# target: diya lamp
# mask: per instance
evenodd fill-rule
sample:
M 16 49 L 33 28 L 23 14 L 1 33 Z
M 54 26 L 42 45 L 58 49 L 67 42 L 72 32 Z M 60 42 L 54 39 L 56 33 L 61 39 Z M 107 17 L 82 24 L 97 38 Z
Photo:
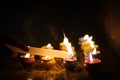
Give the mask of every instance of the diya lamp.
M 92 52 L 94 48 L 98 48 L 98 44 L 97 46 L 93 40 L 92 42 L 92 38 L 94 37 L 88 35 L 87 33 L 85 36 L 79 39 L 79 44 L 81 45 L 81 49 L 82 49 L 85 56 L 88 54 L 86 53 Z
M 76 59 L 73 55 L 73 57 L 66 58 L 64 61 L 65 67 L 67 70 L 72 71 L 73 71 L 77 64 L 77 57 Z
M 31 55 L 28 53 L 25 54 L 20 56 L 20 60 L 22 65 L 25 67 L 30 67 L 34 64 L 32 63 L 35 63 L 35 60 L 34 55 Z
M 65 67 L 66 69 L 71 71 L 75 69 L 74 68 L 76 67 L 77 62 L 77 58 L 75 56 L 74 58 L 74 53 L 70 43 L 68 42 L 68 38 L 65 37 L 65 41 L 64 42 L 68 52 L 70 55 L 69 57 L 64 60 L 65 62 Z
M 48 49 L 53 49 L 53 47 L 49 42 L 46 46 L 42 46 L 41 48 Z
M 41 62 L 44 68 L 49 69 L 56 64 L 55 63 L 54 57 L 48 55 L 46 56 L 42 56 L 41 58 Z M 48 42 L 47 46 L 43 46 L 42 48 L 47 49 L 53 49 L 53 46 L 49 43 Z
M 54 57 L 49 56 L 45 56 L 41 58 L 41 62 L 44 68 L 49 69 L 50 69 L 55 65 L 55 61 Z
M 41 48 L 48 49 L 53 49 L 53 46 L 49 43 L 46 45 L 41 47 Z M 45 57 L 43 56 L 35 55 L 36 60 L 37 59 L 42 59 L 40 58 Z
M 97 51 L 96 48 L 98 48 L 98 44 L 97 46 L 93 40 L 92 42 L 92 38 L 94 37 L 88 35 L 87 33 L 85 36 L 79 39 L 79 43 L 81 46 L 81 50 L 82 48 L 85 58 L 85 69 L 91 74 L 96 73 L 98 70 L 99 72 L 99 70 L 101 67 L 101 61 L 98 57 L 97 59 L 97 54 L 101 52 L 99 51 Z
M 85 69 L 91 74 L 89 75 L 94 75 L 98 73 L 100 71 L 101 67 L 101 60 L 97 58 L 93 58 L 92 53 L 89 53 L 89 58 L 85 60 Z

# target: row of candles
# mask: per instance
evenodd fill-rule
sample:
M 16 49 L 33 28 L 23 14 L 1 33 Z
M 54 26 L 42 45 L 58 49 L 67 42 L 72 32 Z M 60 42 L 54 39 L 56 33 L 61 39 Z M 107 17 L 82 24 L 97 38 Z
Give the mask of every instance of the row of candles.
M 98 45 L 97 46 L 93 40 L 92 42 L 92 39 L 93 37 L 86 34 L 84 37 L 79 38 L 79 42 L 78 42 L 82 50 L 85 57 L 85 63 L 88 64 L 94 64 L 99 63 L 102 61 L 100 59 L 96 58 L 94 58 L 94 54 L 95 55 L 100 53 L 100 51 L 97 51 Z M 71 63 L 78 60 L 77 59 L 75 56 L 76 52 L 75 53 L 75 49 L 72 45 L 68 40 L 68 39 L 64 33 L 64 38 L 63 42 L 62 42 L 58 45 L 60 45 L 60 50 L 67 51 L 69 53 L 69 57 L 64 60 L 66 63 L 68 62 L 72 62 Z M 30 66 L 31 65 L 35 62 L 34 55 L 30 55 L 28 52 L 26 55 L 22 55 L 21 57 L 24 61 L 25 62 L 29 64 L 31 64 L 26 66 Z M 41 56 L 41 60 L 44 62 L 48 62 L 54 60 L 54 57 L 47 55 L 45 56 Z M 50 43 L 45 46 L 40 47 L 42 48 L 49 49 L 54 49 L 52 45 Z

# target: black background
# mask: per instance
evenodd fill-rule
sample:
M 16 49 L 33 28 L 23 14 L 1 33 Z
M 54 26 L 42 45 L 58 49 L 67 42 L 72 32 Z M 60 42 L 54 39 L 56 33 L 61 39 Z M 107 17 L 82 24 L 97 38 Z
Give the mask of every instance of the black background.
M 7 2 L 5 1 L 1 3 L 1 27 L 0 31 L 5 34 L 12 37 L 22 41 L 29 45 L 36 46 L 41 46 L 50 43 L 57 48 L 59 43 L 63 41 L 63 29 L 70 42 L 75 46 L 77 46 L 78 38 L 85 35 L 85 34 L 89 34 L 91 37 L 92 35 L 94 40 L 99 43 L 100 38 L 101 40 L 101 35 L 104 35 L 104 28 L 102 28 L 101 23 L 102 7 L 103 7 L 105 2 L 99 1 L 85 1 L 87 0 L 81 1 L 70 1 L 66 2 L 58 1 L 44 1 L 46 2 L 40 1 L 24 1 L 19 0 L 15 1 L 11 1 Z

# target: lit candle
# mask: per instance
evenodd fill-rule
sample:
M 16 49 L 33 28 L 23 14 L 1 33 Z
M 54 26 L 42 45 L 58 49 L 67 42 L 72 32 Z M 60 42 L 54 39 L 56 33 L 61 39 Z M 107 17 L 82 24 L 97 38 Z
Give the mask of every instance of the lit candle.
M 81 45 L 81 49 L 82 49 L 85 56 L 88 54 L 86 53 L 92 52 L 94 48 L 98 48 L 98 44 L 97 46 L 93 40 L 92 42 L 92 38 L 94 37 L 88 35 L 87 33 L 85 36 L 79 39 L 79 44 Z
M 22 65 L 25 67 L 31 67 L 32 65 L 35 61 L 34 55 L 30 55 L 29 53 L 24 54 L 26 55 L 21 55 L 20 57 Z
M 43 48 L 43 49 L 50 49 L 51 50 L 52 49 L 53 50 L 53 46 L 49 43 L 47 45 L 43 46 L 41 48 Z M 36 57 L 37 59 L 44 59 L 44 60 L 47 60 L 46 57 L 48 57 L 48 56 L 39 56 L 39 55 L 36 55 Z M 49 56 L 50 58 L 52 58 Z M 49 60 L 49 59 L 48 60 Z
M 55 60 L 54 57 L 48 56 L 43 57 L 41 58 L 42 62 L 41 60 L 43 68 L 48 69 L 49 69 L 53 68 L 55 64 Z
M 67 45 L 70 45 L 70 46 L 74 52 L 75 51 L 75 48 L 71 45 L 71 43 L 68 41 L 68 39 L 65 34 L 63 33 L 64 36 L 63 42 L 62 42 L 59 44 L 60 46 L 59 49 L 64 51 L 68 51 L 67 47 L 68 48 Z M 66 45 L 66 44 L 68 44 Z
M 97 58 L 93 58 L 92 53 L 89 53 L 89 58 L 85 60 L 85 69 L 91 74 L 89 75 L 94 75 L 95 74 L 100 70 L 101 66 L 101 60 Z
M 55 63 L 54 57 L 46 55 L 47 56 L 42 56 L 41 58 L 42 62 L 41 60 L 43 67 L 43 68 L 48 69 L 54 68 L 52 67 L 56 64 Z M 50 43 L 46 44 L 48 45 L 41 47 L 45 49 L 50 49 L 51 50 L 52 49 L 53 51 L 53 47 Z
M 40 59 L 45 60 L 50 60 L 54 59 L 54 57 L 48 56 L 44 56 Z M 53 46 L 49 43 L 48 42 L 47 46 L 43 46 L 42 48 L 47 49 L 53 49 Z
M 76 63 L 77 59 L 77 58 L 74 57 L 74 52 L 72 48 L 71 43 L 69 42 L 67 37 L 65 35 L 64 37 L 64 43 L 66 47 L 68 54 L 69 52 L 69 57 L 65 59 L 65 66 L 67 70 L 73 70 L 75 68 L 77 61 Z
M 91 74 L 93 74 L 99 71 L 101 67 L 101 61 L 98 57 L 97 54 L 101 52 L 99 51 L 97 51 L 96 48 L 98 48 L 98 44 L 97 46 L 93 40 L 92 42 L 92 39 L 93 37 L 86 34 L 85 36 L 79 39 L 79 43 L 81 46 L 81 50 L 82 48 L 85 58 L 85 69 Z
M 91 64 L 100 63 L 101 61 L 101 60 L 97 58 L 93 58 L 92 53 L 89 53 L 89 58 L 85 60 L 86 65 L 87 64 Z
M 53 49 L 53 47 L 49 42 L 46 46 L 42 46 L 42 48 L 47 49 Z

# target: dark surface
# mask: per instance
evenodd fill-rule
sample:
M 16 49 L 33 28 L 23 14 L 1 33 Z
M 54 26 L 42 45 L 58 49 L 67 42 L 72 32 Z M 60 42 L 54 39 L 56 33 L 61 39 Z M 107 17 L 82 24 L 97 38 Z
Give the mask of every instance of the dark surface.
M 79 60 L 72 71 L 64 67 L 64 63 L 59 64 L 57 63 L 54 65 L 48 66 L 51 64 L 43 64 L 40 59 L 36 59 L 36 61 L 33 65 L 29 67 L 30 66 L 25 67 L 27 66 L 24 67 L 24 65 L 22 65 L 19 59 L 19 57 L 14 58 L 10 57 L 6 57 L 8 58 L 1 59 L 0 62 L 1 63 L 0 66 L 0 76 L 1 74 L 0 79 L 3 80 L 26 80 L 30 79 L 35 80 L 80 80 L 78 79 L 86 80 L 90 80 L 90 76 L 89 75 L 86 71 L 83 66 L 83 64 L 82 60 Z M 60 58 L 59 60 L 61 60 Z

